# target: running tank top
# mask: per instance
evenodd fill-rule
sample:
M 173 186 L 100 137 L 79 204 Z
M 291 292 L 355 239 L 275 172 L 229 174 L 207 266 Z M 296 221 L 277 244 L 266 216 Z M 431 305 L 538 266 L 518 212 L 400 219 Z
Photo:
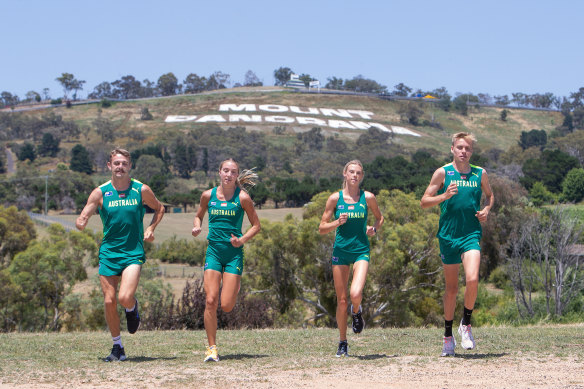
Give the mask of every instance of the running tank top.
M 338 219 L 342 213 L 347 213 L 348 217 L 346 223 L 337 227 L 336 232 L 334 247 L 348 253 L 361 254 L 369 251 L 369 240 L 366 234 L 367 219 L 368 215 L 368 210 L 364 191 L 360 190 L 360 197 L 358 202 L 349 204 L 344 201 L 342 189 L 339 193 L 339 198 L 336 205 L 335 214 L 335 218 Z
M 482 229 L 481 224 L 475 215 L 480 209 L 480 203 L 482 194 L 481 181 L 483 169 L 481 167 L 470 165 L 471 169 L 467 174 L 460 174 L 454 167 L 452 163 L 443 166 L 445 173 L 444 186 L 436 193 L 439 195 L 445 192 L 446 188 L 454 181 L 458 184 L 458 193 L 450 198 L 440 203 L 440 212 L 439 228 L 437 237 L 450 240 L 467 236 L 473 233 L 482 234 Z
M 241 205 L 239 196 L 241 191 L 240 187 L 236 187 L 234 194 L 230 200 L 226 201 L 219 200 L 216 193 L 217 187 L 212 189 L 210 200 L 208 204 L 209 222 L 209 231 L 207 239 L 211 242 L 229 242 L 232 234 L 237 237 L 242 237 L 241 231 L 244 211 Z
M 103 225 L 104 236 L 100 247 L 99 254 L 100 258 L 109 259 L 145 259 L 143 243 L 144 231 L 143 220 L 145 209 L 142 203 L 142 196 L 141 191 L 143 184 L 139 181 L 131 179 L 128 189 L 121 191 L 117 191 L 112 184 L 110 180 L 99 187 L 102 193 L 103 206 L 99 208 L 99 212 Z

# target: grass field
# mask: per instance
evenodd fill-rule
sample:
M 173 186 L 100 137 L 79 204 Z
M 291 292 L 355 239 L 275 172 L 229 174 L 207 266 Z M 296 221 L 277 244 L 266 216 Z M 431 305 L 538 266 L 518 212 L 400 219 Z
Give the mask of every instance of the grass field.
M 191 233 L 195 213 L 167 213 L 155 231 L 155 243 L 159 243 L 176 236 L 182 239 L 193 239 Z M 279 209 L 265 209 L 257 210 L 259 218 L 267 220 L 271 222 L 278 221 L 283 221 L 288 214 L 292 214 L 295 217 L 301 219 L 304 208 L 281 208 Z M 97 231 L 102 231 L 102 223 L 98 215 L 94 215 L 89 221 L 87 228 Z M 203 222 L 202 233 L 195 239 L 205 240 L 208 233 L 208 214 L 206 214 Z M 74 223 L 78 215 L 57 215 L 53 216 L 69 223 Z M 146 214 L 144 218 L 144 226 L 148 226 L 152 219 L 152 214 Z M 241 230 L 245 231 L 251 225 L 245 216 Z
M 221 361 L 216 364 L 203 364 L 205 339 L 204 331 L 139 332 L 135 335 L 121 334 L 129 360 L 110 364 L 100 361 L 111 349 L 109 334 L 105 332 L 70 333 L 0 334 L 0 387 L 81 387 L 104 388 L 120 387 L 145 388 L 151 387 L 166 388 L 195 387 L 220 388 L 294 388 L 299 387 L 334 388 L 455 388 L 459 387 L 532 388 L 584 388 L 584 325 L 564 326 L 502 327 L 474 329 L 478 348 L 470 352 L 458 348 L 455 358 L 441 358 L 441 329 L 367 329 L 360 335 L 349 334 L 349 358 L 338 359 L 334 356 L 338 334 L 335 329 L 298 329 L 219 331 L 218 338 Z

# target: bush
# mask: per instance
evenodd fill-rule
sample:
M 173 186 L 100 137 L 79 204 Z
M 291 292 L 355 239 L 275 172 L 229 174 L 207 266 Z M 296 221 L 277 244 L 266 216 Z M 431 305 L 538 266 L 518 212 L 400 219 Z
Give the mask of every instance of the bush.
M 100 101 L 100 106 L 103 108 L 107 108 L 111 107 L 113 103 L 112 102 L 111 100 L 104 98 Z
M 496 287 L 500 289 L 505 289 L 509 284 L 509 278 L 505 269 L 501 266 L 496 267 L 491 273 L 489 277 L 489 282 L 493 284 Z
M 62 98 L 57 98 L 59 99 L 52 99 L 50 102 L 51 105 L 61 105 L 62 103 Z
M 207 243 L 205 242 L 194 240 L 178 239 L 175 235 L 172 238 L 162 243 L 155 249 L 151 251 L 149 249 L 149 255 L 160 260 L 160 261 L 170 263 L 177 263 L 202 266 L 206 250 Z

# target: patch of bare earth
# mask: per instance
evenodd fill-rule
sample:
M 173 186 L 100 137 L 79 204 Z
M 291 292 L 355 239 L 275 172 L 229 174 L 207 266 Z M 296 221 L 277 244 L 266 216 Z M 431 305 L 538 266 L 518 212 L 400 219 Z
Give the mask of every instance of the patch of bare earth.
M 121 387 L 144 388 L 171 388 L 204 386 L 210 388 L 433 388 L 584 388 L 584 374 L 581 361 L 575 359 L 526 355 L 486 355 L 478 353 L 467 353 L 453 358 L 401 356 L 380 356 L 374 359 L 351 357 L 338 360 L 334 358 L 324 367 L 301 368 L 295 361 L 262 361 L 256 364 L 252 360 L 246 362 L 244 366 L 238 366 L 226 356 L 226 360 L 213 364 L 191 361 L 170 366 L 162 361 L 127 362 L 111 364 L 98 364 L 91 371 L 27 372 L 15 382 L 0 382 L 0 388 L 44 388 L 67 387 L 102 388 Z

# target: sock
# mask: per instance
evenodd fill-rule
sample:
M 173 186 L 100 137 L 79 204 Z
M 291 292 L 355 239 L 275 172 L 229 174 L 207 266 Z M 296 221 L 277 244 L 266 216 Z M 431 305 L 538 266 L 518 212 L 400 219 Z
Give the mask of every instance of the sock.
M 453 336 L 452 331 L 453 324 L 453 320 L 445 320 L 445 328 L 444 337 L 448 337 Z
M 465 306 L 464 309 L 462 321 L 463 325 L 467 326 L 471 324 L 471 317 L 473 310 L 471 309 L 467 309 Z
M 131 312 L 135 309 L 136 305 L 136 302 L 135 305 L 130 309 L 125 308 L 126 313 L 127 312 Z
M 122 342 L 121 339 L 121 335 L 120 335 L 116 337 L 112 337 L 113 343 L 115 346 L 116 344 L 123 348 Z

